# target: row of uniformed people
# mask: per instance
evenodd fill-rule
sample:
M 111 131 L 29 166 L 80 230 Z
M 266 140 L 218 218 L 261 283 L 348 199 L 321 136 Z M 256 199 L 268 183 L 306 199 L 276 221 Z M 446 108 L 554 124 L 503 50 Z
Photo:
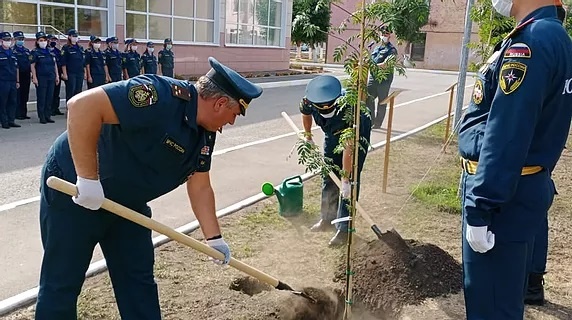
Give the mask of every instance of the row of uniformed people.
M 36 33 L 35 49 L 30 50 L 24 46 L 24 35 L 22 31 L 13 32 L 16 45 L 12 47 L 12 38 L 9 32 L 2 32 L 3 45 L 0 54 L 0 81 L 3 85 L 0 92 L 4 93 L 0 99 L 0 121 L 3 128 L 21 127 L 15 123 L 15 119 L 21 120 L 30 119 L 27 113 L 30 83 L 34 83 L 37 89 L 38 116 L 41 123 L 52 123 L 51 115 L 62 115 L 59 109 L 60 77 L 66 84 L 66 102 L 82 90 L 84 79 L 89 89 L 105 83 L 124 80 L 142 73 L 155 74 L 160 73 L 173 78 L 174 56 L 172 49 L 172 41 L 168 38 L 164 40 L 164 49 L 154 56 L 154 43 L 148 42 L 142 57 L 137 51 L 137 40 L 127 39 L 124 53 L 118 50 L 118 40 L 115 36 L 106 39 L 107 48 L 101 51 L 101 38 L 91 36 L 87 51 L 78 43 L 79 37 L 75 28 L 67 31 L 68 41 L 59 50 L 57 37 L 41 32 Z M 15 87 L 15 99 L 11 91 Z M 52 62 L 55 66 L 52 74 Z M 14 62 L 13 66 L 7 61 Z

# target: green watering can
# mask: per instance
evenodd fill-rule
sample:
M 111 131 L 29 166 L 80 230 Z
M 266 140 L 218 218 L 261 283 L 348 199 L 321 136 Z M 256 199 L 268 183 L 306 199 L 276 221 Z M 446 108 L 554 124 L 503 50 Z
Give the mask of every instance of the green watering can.
M 267 182 L 262 185 L 262 191 L 266 196 L 276 195 L 279 203 L 279 215 L 286 217 L 296 216 L 303 212 L 303 182 L 301 176 L 294 176 L 286 179 L 282 182 L 282 184 L 275 189 L 271 183 Z

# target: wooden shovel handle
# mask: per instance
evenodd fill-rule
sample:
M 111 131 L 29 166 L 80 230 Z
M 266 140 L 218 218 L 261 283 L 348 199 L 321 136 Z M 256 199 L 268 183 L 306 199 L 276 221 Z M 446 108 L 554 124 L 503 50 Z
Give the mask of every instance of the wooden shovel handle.
M 213 258 L 220 260 L 224 260 L 224 255 L 220 252 L 201 242 L 187 235 L 177 231 L 159 222 L 145 216 L 135 211 L 106 198 L 103 203 L 102 208 L 110 212 L 129 220 L 142 226 L 155 231 L 168 237 L 173 240 L 188 246 Z M 280 281 L 277 279 L 254 268 L 238 260 L 231 258 L 229 265 L 257 279 L 274 287 L 279 287 Z M 47 185 L 51 188 L 72 196 L 77 195 L 77 190 L 75 185 L 68 182 L 57 177 L 52 176 L 47 179 Z

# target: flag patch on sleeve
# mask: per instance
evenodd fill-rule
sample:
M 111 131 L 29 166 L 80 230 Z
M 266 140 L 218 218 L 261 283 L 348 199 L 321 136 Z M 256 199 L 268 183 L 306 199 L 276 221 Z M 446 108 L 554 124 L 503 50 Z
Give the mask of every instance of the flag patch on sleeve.
M 530 58 L 531 56 L 531 51 L 528 45 L 527 45 L 523 43 L 516 43 L 512 45 L 505 51 L 504 56 L 506 58 Z

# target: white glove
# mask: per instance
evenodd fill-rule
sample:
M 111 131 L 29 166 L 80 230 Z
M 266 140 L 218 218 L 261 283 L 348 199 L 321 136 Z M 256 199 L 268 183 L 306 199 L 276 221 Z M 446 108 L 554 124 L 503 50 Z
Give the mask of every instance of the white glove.
M 212 248 L 220 252 L 224 255 L 224 261 L 212 258 L 211 259 L 215 264 L 222 265 L 228 265 L 230 261 L 231 257 L 231 252 L 229 247 L 222 237 L 220 238 L 210 240 L 206 240 L 207 244 Z
M 467 225 L 466 230 L 466 239 L 471 248 L 476 252 L 483 253 L 487 252 L 494 247 L 495 235 L 491 231 L 487 231 L 488 227 L 486 226 L 476 227 Z
M 349 180 L 345 179 L 342 179 L 342 186 L 341 193 L 343 198 L 349 198 L 350 196 L 351 187 L 350 186 Z
M 95 180 L 83 178 L 78 176 L 77 178 L 76 187 L 78 192 L 77 196 L 72 197 L 73 201 L 77 204 L 91 210 L 98 210 L 104 202 L 104 194 L 102 186 L 99 180 Z
M 310 138 L 306 138 L 305 141 L 311 145 L 315 145 L 315 143 L 311 137 Z

